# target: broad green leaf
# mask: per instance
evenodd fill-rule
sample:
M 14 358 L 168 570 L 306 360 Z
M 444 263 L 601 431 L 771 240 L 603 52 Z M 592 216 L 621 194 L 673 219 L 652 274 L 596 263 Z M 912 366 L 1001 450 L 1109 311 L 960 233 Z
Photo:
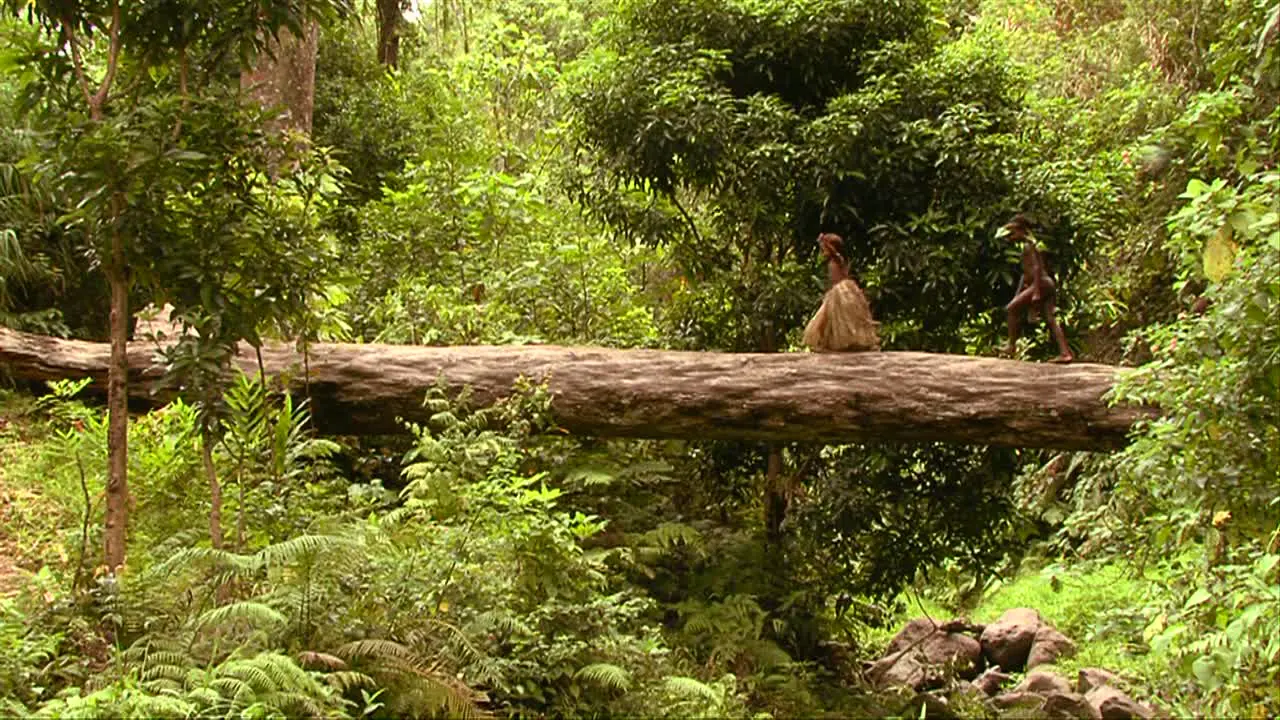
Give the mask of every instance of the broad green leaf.
M 1184 605 L 1184 609 L 1194 607 L 1202 604 L 1213 598 L 1212 595 L 1206 588 L 1198 588 L 1186 602 Z
M 1203 260 L 1205 276 L 1214 282 L 1220 282 L 1229 274 L 1236 255 L 1237 247 L 1233 240 L 1233 232 L 1230 225 L 1223 225 L 1217 232 L 1206 241 Z
M 1214 660 L 1208 656 L 1201 656 L 1194 661 L 1192 665 L 1193 674 L 1202 685 L 1211 690 L 1215 689 L 1221 685 L 1221 681 L 1216 674 L 1216 666 Z
M 1201 180 L 1192 178 L 1188 183 L 1186 191 L 1179 197 L 1193 199 L 1205 194 L 1210 189 L 1208 185 Z

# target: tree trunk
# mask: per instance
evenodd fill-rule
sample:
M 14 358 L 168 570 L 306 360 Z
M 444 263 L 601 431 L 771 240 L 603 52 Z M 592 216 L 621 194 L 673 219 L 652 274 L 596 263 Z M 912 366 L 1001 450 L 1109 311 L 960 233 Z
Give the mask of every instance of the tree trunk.
M 768 450 L 765 480 L 764 505 L 766 538 L 770 544 L 776 544 L 782 539 L 782 526 L 786 518 L 789 496 L 786 480 L 783 475 L 783 459 L 781 449 L 777 444 L 771 444 Z
M 129 328 L 128 279 L 124 253 L 124 242 L 118 227 L 111 230 L 110 260 L 107 272 L 111 293 L 110 318 L 110 352 L 107 367 L 108 427 L 108 443 L 109 469 L 106 489 L 104 548 L 105 562 L 109 570 L 114 572 L 124 564 L 125 559 L 130 498 L 127 479 L 128 465 L 128 375 L 130 366 L 127 340 Z M 119 202 L 112 199 L 112 206 Z
M 278 39 L 269 40 L 269 54 L 261 56 L 256 67 L 241 72 L 241 87 L 249 91 L 250 95 L 267 107 L 280 107 L 286 112 L 278 121 L 274 130 L 293 129 L 310 135 L 314 104 L 315 76 L 319 31 L 318 24 L 311 22 L 301 38 L 281 28 Z
M 378 33 L 377 56 L 379 63 L 394 68 L 398 67 L 398 58 L 400 42 L 399 28 L 402 20 L 401 0 L 376 0 Z
M 209 519 L 211 546 L 215 549 L 223 549 L 223 538 L 221 522 L 222 506 L 222 492 L 212 457 L 213 437 L 209 432 L 205 431 L 200 434 L 200 448 L 203 467 L 210 490 L 211 504 Z
M 951 442 L 1015 447 L 1102 450 L 1123 447 L 1132 424 L 1157 413 L 1152 407 L 1110 406 L 1103 398 L 1122 369 L 1096 364 L 1039 364 L 1002 359 L 909 352 L 733 354 L 545 346 L 480 346 L 440 347 L 312 343 L 309 362 L 314 424 L 324 433 L 361 435 L 406 433 L 399 418 L 425 423 L 431 415 L 421 401 L 440 377 L 452 388 L 473 387 L 472 403 L 483 406 L 510 394 L 513 383 L 522 376 L 550 384 L 553 417 L 561 430 L 586 435 L 648 438 L 743 439 L 770 442 Z M 90 376 L 99 383 L 106 378 L 109 357 L 103 344 L 64 340 L 0 329 L 0 360 L 16 377 L 37 380 Z M 144 342 L 130 348 L 134 398 L 152 404 L 165 399 L 152 396 L 162 368 L 152 366 L 153 349 Z M 265 347 L 262 358 L 268 375 L 286 375 L 295 396 L 303 395 L 302 357 L 289 346 Z M 235 360 L 246 374 L 258 373 L 254 352 L 245 349 Z

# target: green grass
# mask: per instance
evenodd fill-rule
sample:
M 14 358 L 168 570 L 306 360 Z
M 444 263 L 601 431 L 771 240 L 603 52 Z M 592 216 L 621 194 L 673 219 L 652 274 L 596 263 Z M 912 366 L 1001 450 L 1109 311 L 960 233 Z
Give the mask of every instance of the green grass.
M 1037 609 L 1043 618 L 1073 640 L 1077 646 L 1077 655 L 1041 669 L 1052 669 L 1073 680 L 1076 672 L 1083 667 L 1104 667 L 1133 682 L 1136 687 L 1150 686 L 1150 680 L 1167 671 L 1170 659 L 1147 650 L 1142 633 L 1154 618 L 1151 599 L 1160 591 L 1155 581 L 1141 576 L 1127 563 L 1116 561 L 1111 563 L 1068 567 L 1056 565 L 1024 570 L 1016 578 L 990 587 L 980 602 L 967 616 L 976 623 L 992 623 L 1010 608 L 1027 607 Z M 908 620 L 926 615 L 940 621 L 955 618 L 958 614 L 927 596 L 908 593 L 901 598 L 907 606 L 897 624 L 876 633 L 870 639 L 875 647 L 883 647 Z
M 1052 564 L 1037 571 L 1024 573 L 1011 582 L 991 588 L 973 613 L 974 622 L 991 623 L 1012 607 L 1036 608 L 1043 618 L 1076 642 L 1077 655 L 1059 661 L 1055 668 L 1067 677 L 1073 677 L 1078 669 L 1085 667 L 1103 667 L 1131 680 L 1140 682 L 1168 668 L 1168 659 L 1148 651 L 1142 637 L 1143 631 L 1154 619 L 1148 609 L 1154 582 L 1138 575 L 1132 567 L 1120 561 L 1089 567 L 1067 568 Z

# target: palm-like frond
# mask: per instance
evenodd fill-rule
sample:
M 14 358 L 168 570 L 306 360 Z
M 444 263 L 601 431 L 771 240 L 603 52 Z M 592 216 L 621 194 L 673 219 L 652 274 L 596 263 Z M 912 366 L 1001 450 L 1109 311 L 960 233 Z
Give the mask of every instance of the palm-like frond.
M 345 670 L 325 673 L 325 680 L 340 693 L 346 693 L 356 688 L 375 688 L 377 684 L 372 677 L 364 673 Z
M 627 670 L 617 665 L 606 663 L 595 663 L 581 668 L 575 673 L 574 678 L 584 680 L 607 689 L 615 690 L 624 692 L 630 689 L 632 680 L 631 675 Z
M 346 558 L 359 545 L 356 541 L 347 537 L 332 535 L 302 535 L 265 547 L 253 556 L 255 561 L 262 567 L 274 567 L 288 564 L 302 560 L 310 560 L 322 554 L 336 558 Z
M 275 609 L 262 603 L 249 601 L 242 601 L 228 604 L 214 608 L 204 613 L 195 620 L 195 628 L 203 628 L 207 626 L 219 627 L 231 622 L 242 622 L 258 627 L 283 624 L 286 620 L 285 616 Z
M 663 686 L 665 690 L 680 697 L 703 700 L 718 705 L 721 699 L 720 693 L 710 686 L 696 679 L 683 676 L 671 676 L 664 679 Z
M 335 654 L 350 661 L 358 659 L 388 660 L 392 659 L 414 666 L 421 666 L 426 664 L 412 649 L 400 643 L 391 640 L 381 639 L 364 639 L 346 643 L 334 650 Z

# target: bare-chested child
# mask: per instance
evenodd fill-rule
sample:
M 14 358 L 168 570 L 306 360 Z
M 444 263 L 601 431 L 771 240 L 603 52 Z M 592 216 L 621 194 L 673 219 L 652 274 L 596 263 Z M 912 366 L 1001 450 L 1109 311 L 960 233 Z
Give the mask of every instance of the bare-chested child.
M 1023 243 L 1022 260 L 1022 272 L 1015 296 L 1006 307 L 1008 314 L 1008 339 L 1007 354 L 1014 355 L 1023 312 L 1030 314 L 1034 320 L 1035 313 L 1042 314 L 1059 347 L 1060 353 L 1052 362 L 1069 363 L 1074 359 L 1063 330 L 1056 317 L 1056 285 L 1049 274 L 1042 254 L 1030 232 L 1030 223 L 1024 215 L 1018 214 L 1004 227 L 1012 241 Z

